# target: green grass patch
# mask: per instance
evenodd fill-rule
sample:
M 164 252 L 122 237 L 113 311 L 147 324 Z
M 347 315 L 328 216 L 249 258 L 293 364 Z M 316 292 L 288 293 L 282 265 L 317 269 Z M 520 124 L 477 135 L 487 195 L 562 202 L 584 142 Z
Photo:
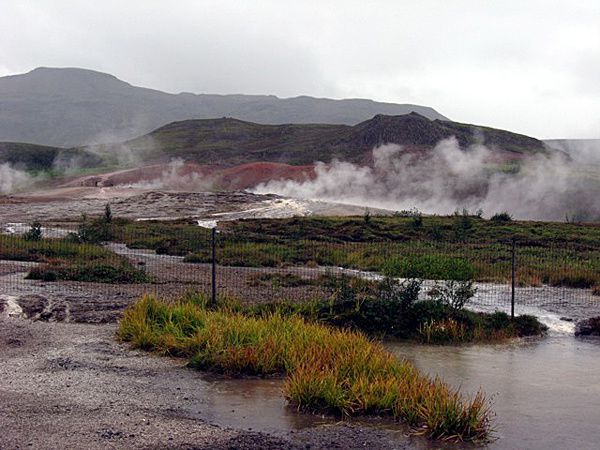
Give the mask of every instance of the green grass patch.
M 418 226 L 414 217 L 370 217 L 368 221 L 361 217 L 315 217 L 280 219 L 251 219 L 220 223 L 216 257 L 220 265 L 256 267 L 315 266 L 333 266 L 372 271 L 398 276 L 431 279 L 471 279 L 482 282 L 509 283 L 511 276 L 511 240 L 517 240 L 517 284 L 523 286 L 549 285 L 582 288 L 588 288 L 600 284 L 600 225 L 487 220 L 476 217 L 460 215 L 448 217 L 419 217 Z M 183 256 L 189 263 L 207 263 L 211 261 L 210 233 L 190 221 L 126 223 L 115 228 L 114 237 L 132 247 L 153 249 L 160 253 Z
M 383 266 L 383 273 L 387 276 L 409 278 L 422 278 L 442 280 L 469 280 L 474 278 L 475 274 L 475 266 L 467 260 L 462 258 L 451 257 L 444 255 L 419 255 L 402 258 L 394 258 L 385 262 Z
M 44 239 L 31 241 L 19 236 L 7 235 L 0 235 L 0 259 L 37 262 L 42 264 L 31 269 L 27 276 L 30 279 L 38 279 L 46 281 L 66 280 L 111 283 L 143 283 L 152 281 L 150 276 L 131 265 L 127 259 L 99 245 L 75 243 L 64 239 Z
M 272 314 L 265 317 L 251 317 L 229 310 L 210 311 L 192 298 L 183 298 L 175 302 L 160 301 L 150 297 L 144 297 L 126 311 L 119 325 L 118 337 L 140 348 L 188 358 L 193 367 L 232 374 L 286 375 L 285 394 L 291 403 L 301 408 L 352 415 L 367 414 L 392 416 L 407 423 L 422 433 L 435 438 L 459 438 L 465 440 L 483 440 L 490 433 L 490 412 L 484 394 L 478 393 L 473 399 L 466 399 L 438 379 L 430 379 L 422 374 L 408 362 L 397 360 L 381 346 L 358 332 L 335 329 L 315 323 L 310 323 L 297 316 L 285 317 L 279 314 Z

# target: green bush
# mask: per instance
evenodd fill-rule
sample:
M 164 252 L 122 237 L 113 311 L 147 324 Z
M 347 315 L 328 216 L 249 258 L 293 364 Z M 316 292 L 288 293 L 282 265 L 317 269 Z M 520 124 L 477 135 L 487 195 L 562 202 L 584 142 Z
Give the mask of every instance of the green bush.
M 513 219 L 512 219 L 511 215 L 507 212 L 500 212 L 502 213 L 497 213 L 493 215 L 490 219 L 492 222 L 501 223 L 505 223 L 512 222 Z
M 393 258 L 386 262 L 383 267 L 383 273 L 390 277 L 417 278 L 439 280 L 467 280 L 472 279 L 475 275 L 475 269 L 471 263 L 465 259 L 445 256 L 446 255 L 421 255 L 401 258 Z
M 464 307 L 476 293 L 477 289 L 473 285 L 473 281 L 463 281 L 449 280 L 443 283 L 439 283 L 430 290 L 429 295 L 436 301 L 457 311 L 463 309 Z

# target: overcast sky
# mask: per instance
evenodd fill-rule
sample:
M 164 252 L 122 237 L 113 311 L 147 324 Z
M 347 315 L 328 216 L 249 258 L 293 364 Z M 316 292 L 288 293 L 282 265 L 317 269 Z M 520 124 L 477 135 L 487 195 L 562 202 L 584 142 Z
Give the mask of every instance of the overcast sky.
M 287 97 L 301 95 L 338 98 L 361 97 L 384 101 L 428 105 L 454 120 L 504 128 L 542 138 L 565 137 L 600 138 L 600 1 L 455 0 L 385 1 L 277 1 L 123 0 L 81 1 L 51 0 L 0 0 L 0 75 L 22 73 L 39 66 L 88 68 L 108 72 L 132 84 L 171 92 L 218 93 L 264 93 Z

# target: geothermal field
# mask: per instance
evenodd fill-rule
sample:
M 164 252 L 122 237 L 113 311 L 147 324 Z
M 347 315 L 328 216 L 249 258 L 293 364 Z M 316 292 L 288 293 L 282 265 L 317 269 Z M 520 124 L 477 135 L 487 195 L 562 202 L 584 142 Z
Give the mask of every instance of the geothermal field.
M 600 430 L 600 154 L 598 88 L 600 11 L 594 1 L 569 4 L 478 2 L 255 2 L 78 2 L 30 0 L 3 4 L 0 73 L 0 449 L 274 449 L 534 449 L 598 449 Z

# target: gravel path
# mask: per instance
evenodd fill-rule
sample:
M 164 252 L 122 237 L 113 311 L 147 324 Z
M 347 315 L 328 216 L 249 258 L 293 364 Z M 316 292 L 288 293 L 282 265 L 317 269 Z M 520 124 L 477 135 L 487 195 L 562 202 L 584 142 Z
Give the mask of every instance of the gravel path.
M 181 360 L 152 356 L 147 353 L 132 350 L 114 339 L 116 324 L 87 324 L 31 320 L 15 317 L 14 307 L 10 318 L 6 295 L 0 306 L 0 435 L 0 449 L 34 448 L 39 449 L 140 449 L 174 448 L 179 449 L 323 449 L 328 448 L 355 449 L 368 447 L 382 449 L 414 448 L 426 444 L 421 438 L 407 438 L 400 432 L 349 424 L 336 424 L 328 420 L 325 425 L 268 433 L 224 426 L 206 418 L 215 416 L 210 412 L 219 396 L 206 389 L 208 385 L 201 372 L 185 369 Z

